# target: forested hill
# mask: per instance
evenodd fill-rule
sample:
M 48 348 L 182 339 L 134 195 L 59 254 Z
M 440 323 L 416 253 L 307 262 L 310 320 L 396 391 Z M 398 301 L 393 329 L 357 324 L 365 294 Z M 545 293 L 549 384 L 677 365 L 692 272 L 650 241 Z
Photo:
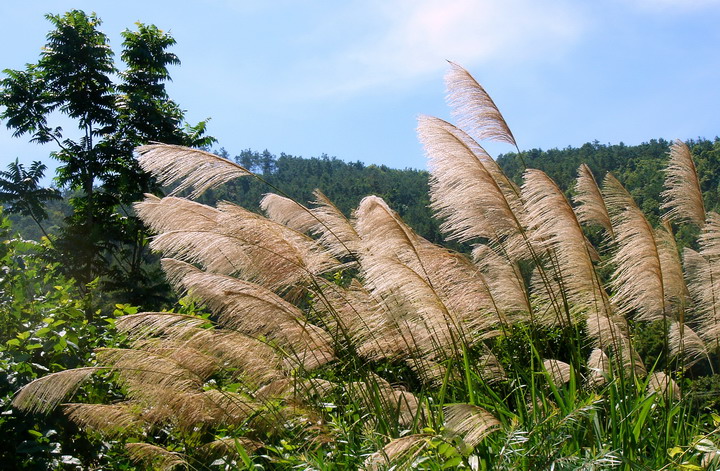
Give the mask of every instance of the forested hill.
M 284 154 L 277 156 L 266 150 L 261 152 L 246 150 L 233 157 L 223 149 L 215 152 L 235 161 L 261 176 L 264 180 L 298 201 L 305 203 L 312 201 L 312 191 L 318 187 L 348 216 L 364 196 L 374 194 L 384 198 L 393 209 L 420 234 L 435 242 L 441 241 L 437 220 L 433 219 L 429 208 L 428 185 L 428 171 L 412 169 L 398 169 L 355 162 L 348 163 L 334 157 L 325 156 L 305 158 Z M 636 146 L 588 143 L 578 148 L 553 149 L 545 151 L 535 149 L 521 153 L 527 167 L 542 169 L 549 175 L 570 195 L 579 164 L 587 163 L 599 181 L 610 171 L 629 189 L 640 205 L 654 219 L 659 215 L 658 210 L 663 183 L 662 169 L 666 164 L 670 142 L 663 140 L 653 140 Z M 714 140 L 698 139 L 689 143 L 696 161 L 708 209 L 717 209 L 720 205 L 720 138 Z M 256 212 L 263 194 L 277 191 L 257 179 L 241 177 L 219 189 L 208 192 L 201 198 L 201 202 L 213 204 L 220 200 L 229 200 Z M 498 164 L 516 181 L 520 183 L 524 165 L 515 153 L 498 157 Z M 33 222 L 14 219 L 14 228 L 29 238 L 39 237 L 39 231 L 33 229 Z M 58 220 L 49 222 L 48 227 L 56 227 L 61 224 L 62 212 L 61 204 L 53 203 L 50 212 Z
M 611 172 L 629 190 L 643 210 L 654 219 L 659 216 L 660 194 L 663 189 L 663 169 L 667 164 L 668 152 L 671 142 L 661 139 L 634 146 L 601 144 L 596 141 L 577 148 L 569 147 L 561 150 L 555 149 L 544 151 L 536 149 L 521 153 L 522 160 L 515 154 L 500 155 L 497 160 L 499 164 L 512 179 L 520 184 L 523 171 L 523 161 L 528 168 L 535 168 L 545 171 L 565 191 L 570 195 L 580 164 L 585 163 L 590 167 L 599 183 L 607 172 Z M 717 209 L 720 205 L 718 198 L 720 191 L 720 140 L 717 136 L 714 140 L 700 139 L 687 142 L 692 152 L 700 178 L 707 209 Z
M 386 166 L 366 165 L 360 162 L 348 163 L 334 157 L 325 156 L 305 158 L 282 154 L 276 156 L 267 151 L 261 152 L 246 150 L 231 159 L 263 177 L 265 181 L 299 202 L 306 204 L 314 200 L 312 192 L 319 188 L 345 215 L 350 215 L 365 195 L 376 195 L 382 197 L 408 223 L 418 232 L 432 241 L 440 242 L 439 224 L 430 215 L 428 189 L 428 171 L 412 169 L 393 169 Z M 240 178 L 217 190 L 210 191 L 201 198 L 201 202 L 212 203 L 219 200 L 227 200 L 256 211 L 263 194 L 278 191 L 256 179 L 250 178 Z M 218 154 L 231 158 L 222 149 Z
M 347 163 L 333 157 L 304 158 L 281 154 L 278 158 L 268 151 L 258 152 L 247 150 L 232 159 L 262 176 L 268 181 L 302 203 L 312 200 L 312 191 L 318 187 L 348 215 L 365 195 L 374 194 L 382 197 L 417 231 L 432 240 L 439 240 L 438 225 L 432 218 L 429 208 L 427 172 L 413 169 L 397 170 L 385 166 L 365 165 L 360 162 Z M 520 184 L 524 167 L 542 169 L 561 187 L 570 196 L 580 163 L 588 164 L 599 183 L 607 172 L 613 173 L 631 192 L 645 212 L 654 219 L 658 216 L 664 177 L 662 170 L 667 164 L 670 141 L 659 139 L 635 146 L 588 143 L 578 148 L 553 149 L 545 151 L 537 149 L 523 152 L 520 159 L 515 153 L 498 156 L 498 163 L 511 178 Z M 708 209 L 717 209 L 720 205 L 720 138 L 714 140 L 700 139 L 688 142 L 696 162 Z M 251 209 L 256 208 L 263 193 L 273 190 L 254 179 L 240 179 L 206 197 L 206 202 L 222 199 L 233 201 Z

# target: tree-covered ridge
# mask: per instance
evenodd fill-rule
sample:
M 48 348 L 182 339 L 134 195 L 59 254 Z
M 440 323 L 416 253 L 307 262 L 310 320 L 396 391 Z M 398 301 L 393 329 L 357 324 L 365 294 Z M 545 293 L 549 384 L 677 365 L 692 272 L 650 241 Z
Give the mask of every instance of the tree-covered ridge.
M 278 157 L 267 150 L 260 152 L 247 149 L 232 159 L 252 172 L 261 176 L 263 180 L 297 201 L 313 201 L 313 190 L 320 189 L 347 217 L 357 207 L 361 199 L 368 195 L 379 195 L 406 221 L 423 236 L 434 241 L 440 238 L 437 221 L 433 219 L 429 208 L 428 185 L 428 171 L 412 169 L 393 169 L 386 166 L 366 165 L 360 162 L 345 162 L 337 158 L 325 156 L 306 158 L 281 153 Z M 249 209 L 257 209 L 262 196 L 272 190 L 267 184 L 255 179 L 238 179 L 219 189 L 210 191 L 201 199 L 205 203 L 227 200 Z M 226 151 L 222 150 L 218 154 L 230 159 Z
M 655 220 L 660 216 L 660 194 L 663 189 L 663 169 L 667 164 L 670 142 L 663 139 L 654 140 L 635 146 L 628 146 L 624 144 L 601 144 L 597 141 L 576 148 L 554 149 L 547 150 L 533 149 L 521 153 L 522 161 L 514 152 L 499 156 L 497 162 L 512 179 L 519 183 L 523 172 L 522 159 L 528 167 L 543 170 L 567 193 L 571 193 L 580 163 L 586 163 L 598 179 L 602 179 L 607 172 L 611 172 L 631 193 L 645 213 Z M 720 185 L 720 138 L 712 140 L 701 138 L 687 142 L 697 166 L 706 206 L 709 210 L 717 208 L 720 202 L 718 198 L 718 189 Z
M 281 153 L 277 155 L 267 150 L 261 152 L 247 149 L 232 157 L 224 148 L 214 152 L 242 165 L 297 201 L 311 201 L 314 189 L 321 189 L 347 216 L 365 195 L 374 194 L 381 197 L 420 234 L 433 241 L 439 241 L 438 221 L 434 219 L 428 205 L 428 171 L 412 169 L 393 169 L 386 166 L 368 165 L 361 162 L 346 162 L 338 158 L 325 155 L 308 158 Z M 637 145 L 587 143 L 580 147 L 545 150 L 535 149 L 523 152 L 522 156 L 528 168 L 536 168 L 547 172 L 569 196 L 572 192 L 579 165 L 585 161 L 599 181 L 609 171 L 626 186 L 643 210 L 656 222 L 660 214 L 660 194 L 663 189 L 663 169 L 667 163 L 670 141 L 659 139 Z M 699 139 L 687 142 L 697 165 L 707 209 L 716 209 L 720 204 L 717 191 L 720 186 L 720 139 Z M 208 192 L 201 200 L 208 204 L 223 200 L 231 201 L 247 208 L 257 210 L 261 196 L 271 190 L 267 185 L 255 179 L 241 179 L 229 183 L 222 188 Z M 514 153 L 500 155 L 496 161 L 514 181 L 519 182 L 524 171 L 521 159 Z M 11 215 L 14 228 L 26 238 L 36 239 L 41 235 L 37 227 L 30 219 Z M 61 202 L 49 203 L 50 216 L 47 226 L 52 230 L 62 226 L 63 211 Z

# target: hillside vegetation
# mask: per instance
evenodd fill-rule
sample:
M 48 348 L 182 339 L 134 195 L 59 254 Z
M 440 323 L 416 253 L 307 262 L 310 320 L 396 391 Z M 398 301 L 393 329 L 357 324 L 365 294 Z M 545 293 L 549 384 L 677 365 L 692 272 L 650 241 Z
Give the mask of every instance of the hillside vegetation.
M 314 189 L 322 190 L 345 215 L 349 216 L 363 197 L 372 194 L 382 197 L 417 233 L 434 242 L 440 242 L 439 222 L 433 216 L 429 206 L 428 185 L 429 171 L 413 169 L 393 169 L 386 166 L 366 165 L 360 162 L 346 162 L 335 157 L 324 156 L 307 158 L 282 153 L 278 156 L 266 150 L 261 152 L 247 149 L 232 157 L 224 148 L 213 152 L 240 164 L 262 177 L 265 182 L 247 179 L 232 181 L 219 188 L 210 190 L 199 199 L 203 203 L 214 204 L 218 201 L 227 200 L 254 211 L 259 211 L 259 202 L 264 194 L 273 191 L 269 183 L 292 198 L 301 201 L 311 201 Z M 654 224 L 659 220 L 664 175 L 663 170 L 667 164 L 670 142 L 660 139 L 634 146 L 588 143 L 578 148 L 553 149 L 545 151 L 537 149 L 521 152 L 522 160 L 514 153 L 500 155 L 496 162 L 515 183 L 521 183 L 523 168 L 523 158 L 528 167 L 544 170 L 568 196 L 572 195 L 578 167 L 585 162 L 599 179 L 610 171 L 627 189 Z M 706 207 L 714 210 L 719 205 L 720 171 L 720 139 L 699 139 L 687 142 L 696 163 Z M 71 210 L 67 203 L 49 202 L 48 207 L 49 217 L 46 225 L 50 232 L 57 231 Z M 13 229 L 25 238 L 38 240 L 42 234 L 30 217 L 12 215 Z
M 418 135 L 428 155 L 430 172 L 398 171 L 322 158 L 305 160 L 247 152 L 234 159 L 191 148 L 158 143 L 137 148 L 138 164 L 174 193 L 164 196 L 149 195 L 133 206 L 137 216 L 155 234 L 149 247 L 163 255 L 162 267 L 175 290 L 187 296 L 172 310 L 140 312 L 121 304 L 110 322 L 118 332 L 81 367 L 58 371 L 30 382 L 13 398 L 13 407 L 31 414 L 62 414 L 101 444 L 92 464 L 112 457 L 127 468 L 128 460 L 150 469 L 595 469 L 716 469 L 720 452 L 720 415 L 710 393 L 720 368 L 720 223 L 710 176 L 697 173 L 693 154 L 705 148 L 708 162 L 717 155 L 717 142 L 643 144 L 632 168 L 609 145 L 492 159 L 478 143 L 489 140 L 515 144 L 512 133 L 485 90 L 462 67 L 452 64 L 446 80 L 451 104 L 463 127 L 429 116 L 420 117 Z M 644 207 L 656 197 L 655 226 L 619 179 L 583 164 L 572 169 L 549 156 L 567 153 L 567 162 L 588 151 L 615 156 L 605 165 L 629 181 L 662 161 L 658 194 L 638 185 Z M 412 216 L 410 184 L 427 181 L 429 207 L 438 218 L 443 239 L 467 248 L 461 253 L 427 239 L 405 222 L 399 212 Z M 336 182 L 352 172 L 363 172 L 368 181 L 355 181 L 350 188 L 386 191 L 399 204 L 398 213 L 379 195 L 364 196 L 357 204 Z M 262 214 L 228 201 L 241 195 L 259 198 Z M 565 188 L 533 165 L 547 165 Z M 685 231 L 686 247 L 680 251 L 675 230 Z M 36 330 L 11 344 L 28 348 L 23 339 L 38 337 Z M 295 187 L 280 185 L 292 174 Z M 397 188 L 389 175 L 403 175 Z

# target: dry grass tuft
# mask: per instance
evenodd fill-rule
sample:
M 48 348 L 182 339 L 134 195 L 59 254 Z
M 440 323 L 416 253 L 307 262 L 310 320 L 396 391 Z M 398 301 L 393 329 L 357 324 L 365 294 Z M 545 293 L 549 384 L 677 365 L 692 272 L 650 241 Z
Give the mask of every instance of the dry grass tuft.
M 179 183 L 172 193 L 173 195 L 178 194 L 188 189 L 193 189 L 190 198 L 196 198 L 207 190 L 215 187 L 241 176 L 252 175 L 247 169 L 231 161 L 203 151 L 180 146 L 163 144 L 155 144 L 137 147 L 136 151 L 140 165 L 145 171 L 154 174 L 162 184 L 169 185 Z

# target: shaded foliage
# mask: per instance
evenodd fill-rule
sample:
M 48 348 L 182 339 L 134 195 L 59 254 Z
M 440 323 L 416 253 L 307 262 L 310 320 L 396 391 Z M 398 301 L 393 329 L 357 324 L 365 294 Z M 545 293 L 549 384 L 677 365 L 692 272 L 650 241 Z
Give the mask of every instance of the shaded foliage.
M 169 98 L 164 85 L 171 78 L 166 67 L 180 63 L 178 58 L 166 50 L 176 42 L 170 35 L 155 27 L 138 23 L 136 31 L 124 30 L 121 57 L 126 69 L 118 71 L 106 34 L 100 31 L 101 20 L 94 14 L 88 15 L 78 9 L 63 14 L 45 16 L 53 27 L 38 61 L 22 70 L 4 70 L 5 76 L 0 82 L 0 116 L 16 137 L 28 135 L 31 142 L 42 144 L 52 143 L 57 149 L 49 155 L 60 162 L 55 180 L 61 187 L 73 191 L 70 203 L 73 209 L 54 244 L 56 261 L 61 262 L 66 274 L 78 280 L 80 288 L 100 276 L 109 291 L 115 291 L 120 298 L 135 303 L 141 302 L 148 296 L 143 284 L 153 285 L 158 273 L 149 264 L 153 259 L 146 249 L 147 234 L 143 225 L 133 214 L 129 204 L 145 193 L 161 191 L 154 179 L 140 169 L 133 155 L 133 147 L 151 140 L 194 146 L 210 145 L 214 138 L 204 136 L 205 122 L 192 126 L 185 122 L 183 110 Z M 49 124 L 57 113 L 67 115 L 76 125 L 76 130 L 67 130 Z
M 102 316 L 99 310 L 93 322 L 88 321 L 85 314 L 88 309 L 95 310 L 97 286 L 92 287 L 83 296 L 74 282 L 63 275 L 58 265 L 47 261 L 40 254 L 49 248 L 38 243 L 10 238 L 11 227 L 0 213 L 0 298 L 0 426 L 0 433 L 4 438 L 0 444 L 0 461 L 6 469 L 73 469 L 77 466 L 88 468 L 104 463 L 107 450 L 97 442 L 89 439 L 61 414 L 56 413 L 42 418 L 21 413 L 11 408 L 10 403 L 18 389 L 41 376 L 82 365 L 91 360 L 94 348 L 112 343 L 111 324 L 115 316 L 121 313 L 135 312 L 128 306 L 117 306 L 114 311 Z M 109 390 L 99 382 L 86 388 L 85 395 L 89 398 L 100 399 L 108 397 Z

